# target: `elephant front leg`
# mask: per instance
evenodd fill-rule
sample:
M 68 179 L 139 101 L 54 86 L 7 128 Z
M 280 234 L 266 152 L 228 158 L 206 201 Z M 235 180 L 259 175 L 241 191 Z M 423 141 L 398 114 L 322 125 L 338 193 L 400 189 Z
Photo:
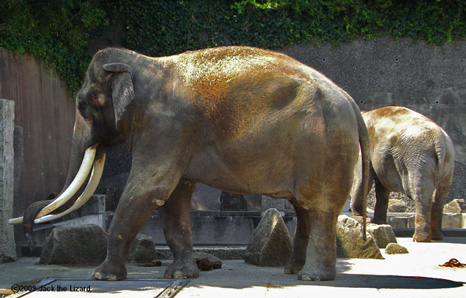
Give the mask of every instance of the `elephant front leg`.
M 132 197 L 123 195 L 117 208 L 109 230 L 107 245 L 107 256 L 105 260 L 94 272 L 93 277 L 98 280 L 126 280 L 127 274 L 125 264 L 126 263 L 128 251 L 138 232 L 150 214 L 154 211 L 158 205 L 147 196 Z
M 310 226 L 310 221 L 309 212 L 303 208 L 293 203 L 295 210 L 297 218 L 297 224 L 293 241 L 293 248 L 291 258 L 284 270 L 285 274 L 297 274 L 303 267 L 305 263 L 306 257 L 306 251 L 309 240 Z
M 125 265 L 130 247 L 140 229 L 152 212 L 158 207 L 162 206 L 167 200 L 179 181 L 179 177 L 172 167 L 165 166 L 154 169 L 149 167 L 140 167 L 133 162 L 133 166 L 124 191 L 121 197 L 109 229 L 107 245 L 107 255 L 106 260 L 94 271 L 93 278 L 100 280 L 125 280 L 127 274 Z M 163 171 L 163 169 L 169 169 L 173 171 Z
M 388 209 L 390 192 L 381 182 L 377 180 L 375 184 L 376 203 L 375 204 L 374 216 L 372 220 L 373 223 L 380 224 L 386 224 L 387 222 L 387 213 Z
M 199 270 L 195 262 L 193 254 L 192 233 L 192 228 L 190 206 L 191 196 L 194 190 L 195 183 L 183 181 L 181 181 L 171 195 L 169 199 L 164 206 L 159 209 L 163 225 L 164 234 L 174 258 L 173 263 L 165 270 L 165 278 L 194 278 L 199 276 Z

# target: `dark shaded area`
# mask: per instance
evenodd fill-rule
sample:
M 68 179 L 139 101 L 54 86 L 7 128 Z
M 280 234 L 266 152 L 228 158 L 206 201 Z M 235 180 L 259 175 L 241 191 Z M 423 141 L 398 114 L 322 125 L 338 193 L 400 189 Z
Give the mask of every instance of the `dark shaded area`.
M 230 193 L 222 191 L 220 198 L 220 211 L 248 211 L 247 204 L 246 200 L 244 196 L 245 195 L 239 194 Z
M 285 288 L 299 285 L 318 286 L 325 286 L 341 288 L 364 288 L 387 289 L 416 289 L 421 290 L 454 288 L 464 286 L 464 283 L 443 279 L 412 276 L 380 275 L 352 274 L 343 274 L 337 276 L 337 280 L 325 282 L 318 281 L 314 282 L 294 280 L 293 284 L 282 284 L 278 283 L 256 284 L 252 282 L 248 285 L 228 284 L 224 281 L 220 284 L 213 283 L 206 285 L 195 285 L 194 287 L 207 286 L 239 289 L 260 286 L 264 286 L 278 288 Z M 44 286 L 44 290 L 48 287 L 54 286 L 55 292 L 59 286 L 61 287 L 67 287 L 69 292 L 70 285 L 75 287 L 90 288 L 90 293 L 117 293 L 123 291 L 133 291 L 138 292 L 145 291 L 149 291 L 159 295 L 169 295 L 164 297 L 172 297 L 176 294 L 173 289 L 176 287 L 176 293 L 184 288 L 191 280 L 146 279 L 130 279 L 118 282 L 98 281 L 91 279 L 83 279 L 61 278 L 59 279 L 46 279 L 36 285 L 36 287 Z
M 344 274 L 344 283 L 336 285 L 329 285 L 329 286 L 357 288 L 398 289 L 435 289 L 461 287 L 465 284 L 463 283 L 445 279 L 432 278 L 413 276 L 380 275 L 352 274 Z

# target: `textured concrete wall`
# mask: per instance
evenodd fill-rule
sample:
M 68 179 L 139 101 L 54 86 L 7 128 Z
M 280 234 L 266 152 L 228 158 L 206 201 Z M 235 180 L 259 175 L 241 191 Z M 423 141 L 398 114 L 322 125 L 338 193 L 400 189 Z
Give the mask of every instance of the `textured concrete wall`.
M 16 247 L 14 239 L 14 233 L 13 226 L 8 224 L 8 219 L 12 218 L 13 212 L 14 184 L 14 131 L 15 105 L 13 101 L 2 99 L 0 99 L 0 262 L 11 261 L 16 259 Z
M 323 45 L 319 47 L 314 45 L 298 45 L 283 49 L 281 51 L 320 71 L 348 92 L 356 101 L 362 110 L 367 110 L 386 105 L 399 105 L 408 107 L 429 117 L 445 129 L 454 142 L 456 154 L 455 175 L 450 197 L 466 197 L 466 190 L 464 186 L 466 178 L 466 41 L 454 42 L 441 46 L 430 46 L 421 41 L 414 42 L 408 39 L 397 41 L 391 38 L 380 38 L 374 41 L 357 41 L 340 45 L 336 47 L 331 45 Z
M 23 127 L 24 161 L 24 205 L 26 206 L 37 200 L 45 200 L 51 192 L 60 192 L 66 179 L 74 120 L 74 100 L 65 84 L 54 71 L 46 67 L 43 62 L 29 55 L 16 55 L 0 47 L 0 98 L 6 98 L 15 102 L 16 125 Z

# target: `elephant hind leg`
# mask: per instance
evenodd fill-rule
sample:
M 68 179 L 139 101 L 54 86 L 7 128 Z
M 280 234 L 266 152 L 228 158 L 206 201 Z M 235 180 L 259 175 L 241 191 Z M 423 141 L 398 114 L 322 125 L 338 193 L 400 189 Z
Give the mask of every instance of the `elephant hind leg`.
M 413 236 L 413 241 L 418 242 L 430 242 L 432 239 L 431 225 L 432 213 L 432 209 L 433 205 L 432 202 L 432 198 L 434 191 L 425 189 L 420 192 L 414 195 L 413 198 L 415 202 L 415 232 Z
M 303 238 L 308 233 L 308 241 L 307 245 L 304 265 L 298 273 L 298 279 L 303 280 L 316 280 L 320 281 L 333 280 L 336 275 L 336 227 L 337 219 L 349 195 L 351 185 L 344 185 L 344 187 L 334 187 L 322 188 L 322 192 L 310 194 L 306 195 L 307 204 L 303 204 L 301 209 L 297 208 L 302 215 L 303 222 L 301 226 L 301 230 L 296 232 Z M 294 258 L 299 261 L 302 257 L 301 253 L 305 246 L 305 239 L 295 240 L 296 249 Z
M 387 222 L 387 215 L 389 200 L 390 190 L 385 187 L 380 181 L 376 180 L 375 187 L 376 201 L 374 213 L 374 217 L 372 221 L 373 223 L 380 224 L 386 224 Z
M 166 202 L 159 210 L 161 216 L 165 238 L 173 255 L 173 263 L 165 270 L 165 278 L 195 278 L 199 276 L 199 270 L 195 262 L 193 254 L 192 233 L 192 228 L 190 208 L 191 196 L 194 190 L 195 183 L 186 181 L 181 181 L 172 193 L 170 197 Z
M 443 239 L 441 228 L 442 228 L 442 223 L 443 209 L 447 199 L 451 184 L 451 176 L 450 176 L 439 182 L 436 189 L 434 193 L 434 197 L 432 205 L 431 222 L 431 231 L 433 240 L 439 240 Z
M 306 260 L 302 269 L 298 274 L 298 279 L 303 280 L 315 280 L 320 281 L 333 280 L 336 275 L 336 223 L 338 214 L 332 210 L 309 210 L 310 222 L 310 226 L 309 241 L 306 252 Z

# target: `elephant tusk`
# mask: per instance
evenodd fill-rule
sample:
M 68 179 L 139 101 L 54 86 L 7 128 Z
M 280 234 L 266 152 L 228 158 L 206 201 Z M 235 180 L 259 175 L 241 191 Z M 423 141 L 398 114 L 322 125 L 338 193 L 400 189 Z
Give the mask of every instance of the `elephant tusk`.
M 57 198 L 53 202 L 46 206 L 37 214 L 36 218 L 39 218 L 50 213 L 58 208 L 64 204 L 73 197 L 73 195 L 77 192 L 84 182 L 88 176 L 93 164 L 95 157 L 96 151 L 96 147 L 88 147 L 85 152 L 82 163 L 75 178 L 65 191 Z M 23 221 L 23 217 L 16 218 L 12 218 L 7 222 L 12 225 L 17 224 L 21 224 Z
M 84 191 L 71 207 L 64 211 L 58 214 L 49 214 L 41 217 L 36 218 L 34 222 L 35 224 L 42 223 L 57 219 L 62 217 L 70 213 L 75 211 L 84 205 L 91 197 L 97 188 L 99 184 L 102 174 L 104 168 L 105 160 L 105 153 L 100 160 L 95 161 L 91 176 L 87 185 Z
M 76 176 L 72 182 L 66 190 L 56 199 L 51 203 L 45 207 L 37 214 L 36 218 L 39 218 L 50 213 L 58 208 L 67 202 L 79 189 L 83 184 L 88 176 L 95 158 L 96 151 L 96 147 L 90 147 L 86 149 L 81 166 Z
M 23 222 L 23 217 L 19 217 L 15 218 L 12 218 L 8 220 L 8 223 L 11 225 L 22 224 Z

